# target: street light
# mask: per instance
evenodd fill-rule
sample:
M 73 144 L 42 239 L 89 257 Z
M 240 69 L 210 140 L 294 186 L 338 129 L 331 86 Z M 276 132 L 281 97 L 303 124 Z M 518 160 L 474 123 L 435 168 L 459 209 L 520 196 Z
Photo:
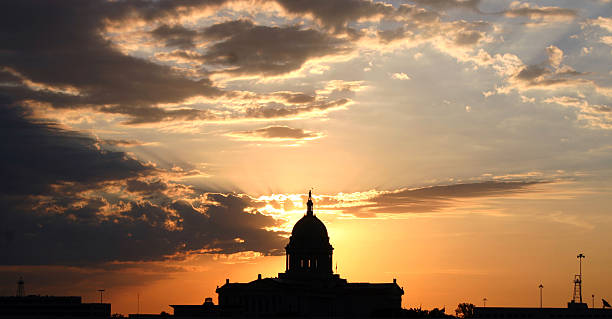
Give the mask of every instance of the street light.
M 486 301 L 489 300 L 485 297 L 484 299 L 483 297 L 483 308 L 486 307 Z
M 543 306 L 542 297 L 542 291 L 544 286 L 541 283 L 538 287 L 540 291 L 540 308 L 544 307 Z

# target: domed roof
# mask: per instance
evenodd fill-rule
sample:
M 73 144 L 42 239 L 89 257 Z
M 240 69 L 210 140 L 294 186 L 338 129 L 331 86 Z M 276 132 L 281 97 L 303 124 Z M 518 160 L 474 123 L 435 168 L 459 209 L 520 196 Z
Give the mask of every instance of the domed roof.
M 333 249 L 329 243 L 328 233 L 326 227 L 321 220 L 316 217 L 313 212 L 313 204 L 310 192 L 309 194 L 309 198 L 307 203 L 308 209 L 306 214 L 294 225 L 288 246 L 286 247 L 290 249 L 326 250 Z
M 292 232 L 292 238 L 309 239 L 322 239 L 329 240 L 327 230 L 323 222 L 313 215 L 304 215 L 294 226 Z

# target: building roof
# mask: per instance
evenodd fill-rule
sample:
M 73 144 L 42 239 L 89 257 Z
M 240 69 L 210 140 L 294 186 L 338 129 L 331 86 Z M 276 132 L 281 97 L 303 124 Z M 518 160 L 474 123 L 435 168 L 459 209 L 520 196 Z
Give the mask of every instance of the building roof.
M 261 291 L 268 290 L 283 291 L 281 290 L 296 291 L 317 291 L 330 293 L 369 294 L 373 292 L 382 293 L 389 293 L 403 295 L 403 289 L 394 282 L 392 283 L 347 283 L 346 280 L 339 280 L 331 282 L 289 280 L 277 278 L 264 278 L 245 283 L 227 283 L 221 287 L 217 288 L 217 292 L 224 291 L 253 291 L 257 290 Z

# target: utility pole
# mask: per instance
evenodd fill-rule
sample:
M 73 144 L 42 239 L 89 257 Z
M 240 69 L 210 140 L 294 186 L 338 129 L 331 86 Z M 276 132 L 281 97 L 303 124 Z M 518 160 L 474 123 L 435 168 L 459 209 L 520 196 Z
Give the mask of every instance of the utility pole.
M 100 303 L 102 303 L 103 299 L 103 292 L 106 290 L 102 289 L 100 289 L 96 290 L 100 293 Z
M 541 283 L 538 287 L 540 291 L 540 308 L 543 308 L 543 300 L 542 295 L 543 287 L 544 287 Z

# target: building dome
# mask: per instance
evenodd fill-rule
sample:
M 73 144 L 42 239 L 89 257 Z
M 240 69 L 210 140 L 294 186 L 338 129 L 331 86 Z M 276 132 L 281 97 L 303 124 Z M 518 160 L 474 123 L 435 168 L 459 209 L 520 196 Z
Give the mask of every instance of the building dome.
M 294 278 L 310 278 L 314 277 L 326 278 L 332 274 L 332 256 L 333 248 L 329 242 L 327 230 L 323 222 L 314 215 L 311 192 L 309 192 L 309 197 L 307 203 L 307 213 L 294 225 L 289 243 L 286 247 L 286 264 L 287 270 L 285 274 Z
M 329 239 L 326 227 L 320 219 L 313 215 L 308 215 L 308 214 L 303 217 L 294 225 L 289 245 L 295 248 L 314 248 L 321 245 L 323 249 L 327 249 L 329 244 Z

